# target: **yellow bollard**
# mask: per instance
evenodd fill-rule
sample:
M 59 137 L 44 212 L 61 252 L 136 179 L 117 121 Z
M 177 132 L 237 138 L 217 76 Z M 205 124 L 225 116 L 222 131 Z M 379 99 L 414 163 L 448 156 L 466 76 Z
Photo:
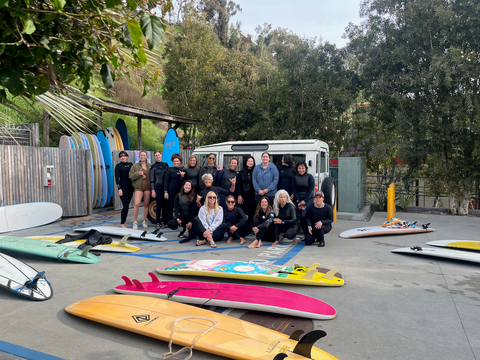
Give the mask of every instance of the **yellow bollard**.
M 391 183 L 387 191 L 387 221 L 395 217 L 395 184 Z
M 337 202 L 338 198 L 336 196 L 335 201 L 335 203 L 333 211 L 333 222 L 337 222 Z

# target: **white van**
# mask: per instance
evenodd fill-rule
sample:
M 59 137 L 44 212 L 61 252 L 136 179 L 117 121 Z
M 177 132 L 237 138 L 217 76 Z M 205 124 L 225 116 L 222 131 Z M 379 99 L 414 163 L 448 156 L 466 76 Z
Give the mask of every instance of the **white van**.
M 329 145 L 322 141 L 313 139 L 311 140 L 271 140 L 249 141 L 237 141 L 220 143 L 202 146 L 194 150 L 192 154 L 198 157 L 200 166 L 206 165 L 208 154 L 212 153 L 216 155 L 217 159 L 217 164 L 225 167 L 229 166 L 230 160 L 234 157 L 238 159 L 239 165 L 238 170 L 242 170 L 244 158 L 249 155 L 253 156 L 257 165 L 261 163 L 261 156 L 263 152 L 268 152 L 271 156 L 270 161 L 276 165 L 280 165 L 283 155 L 289 153 L 293 156 L 294 164 L 300 161 L 304 161 L 308 166 L 308 172 L 313 175 L 316 183 L 316 189 L 320 189 L 324 192 L 325 198 L 325 202 L 333 206 L 335 199 L 335 183 L 333 178 L 329 176 Z

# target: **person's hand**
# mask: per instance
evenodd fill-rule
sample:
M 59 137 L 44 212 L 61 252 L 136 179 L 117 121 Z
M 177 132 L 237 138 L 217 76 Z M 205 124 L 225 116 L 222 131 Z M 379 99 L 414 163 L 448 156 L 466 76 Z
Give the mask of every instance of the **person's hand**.
M 257 232 L 258 234 L 259 229 L 257 227 L 253 227 L 252 230 L 256 236 Z
M 189 222 L 186 227 L 187 227 L 188 231 L 189 230 L 192 228 L 192 224 L 193 223 Z
M 291 193 L 290 198 L 293 202 L 294 198 L 294 195 L 292 194 Z
M 123 192 L 122 189 L 119 189 L 118 192 L 118 194 L 120 197 L 123 196 Z
M 264 190 L 259 190 L 258 194 L 259 192 L 259 195 L 263 196 L 264 194 Z
M 243 204 L 243 200 L 244 201 L 242 197 L 242 196 L 239 195 L 237 198 L 237 203 L 239 204 Z
M 276 224 L 281 224 L 282 222 L 282 220 L 278 218 L 274 218 L 273 222 Z
M 231 179 L 228 179 L 232 182 L 231 183 L 235 185 L 236 183 L 236 178 L 235 177 Z
M 178 218 L 176 219 L 178 224 L 181 224 L 181 220 L 182 219 Z
M 155 190 L 152 190 L 152 198 L 156 198 L 156 194 Z
M 265 189 L 263 190 L 264 194 L 266 194 L 270 191 L 267 189 Z
M 143 170 L 141 170 L 137 173 L 142 176 L 144 175 L 144 174 Z
M 217 171 L 221 171 L 222 170 L 222 166 L 221 165 L 217 165 Z
M 234 225 L 235 226 L 230 227 L 230 232 L 232 232 L 232 233 L 236 231 L 237 229 L 238 231 L 238 227 Z
M 299 209 L 300 207 L 303 208 L 306 204 L 307 203 L 303 200 L 301 201 L 300 201 L 298 205 L 299 205 Z
M 164 198 L 168 200 L 169 197 L 167 192 L 166 194 L 165 192 L 164 197 Z
M 321 221 L 319 221 L 315 223 L 315 228 L 317 229 L 321 229 L 322 225 L 323 225 Z
M 312 235 L 313 235 L 312 231 L 312 227 L 310 226 L 309 225 L 308 230 L 311 236 Z
M 186 172 L 180 171 L 180 174 L 182 178 L 184 177 L 185 173 Z

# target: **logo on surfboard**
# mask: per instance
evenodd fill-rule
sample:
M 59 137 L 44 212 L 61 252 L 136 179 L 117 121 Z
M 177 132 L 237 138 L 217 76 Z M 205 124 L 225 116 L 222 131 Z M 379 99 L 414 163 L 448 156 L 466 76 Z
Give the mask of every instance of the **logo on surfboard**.
M 150 315 L 135 315 L 131 317 L 135 320 L 136 324 L 137 323 L 147 322 L 150 321 Z

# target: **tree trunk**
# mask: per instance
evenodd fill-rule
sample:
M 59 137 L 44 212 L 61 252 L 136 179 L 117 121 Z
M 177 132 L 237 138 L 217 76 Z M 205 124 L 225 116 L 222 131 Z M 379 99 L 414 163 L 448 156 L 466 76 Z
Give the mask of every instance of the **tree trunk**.
M 461 215 L 468 215 L 469 209 L 468 211 L 469 200 L 462 200 L 464 201 L 460 202 L 458 209 L 458 214 Z
M 450 195 L 448 199 L 449 203 L 449 209 L 451 213 L 456 214 L 456 204 L 455 197 L 452 195 Z

